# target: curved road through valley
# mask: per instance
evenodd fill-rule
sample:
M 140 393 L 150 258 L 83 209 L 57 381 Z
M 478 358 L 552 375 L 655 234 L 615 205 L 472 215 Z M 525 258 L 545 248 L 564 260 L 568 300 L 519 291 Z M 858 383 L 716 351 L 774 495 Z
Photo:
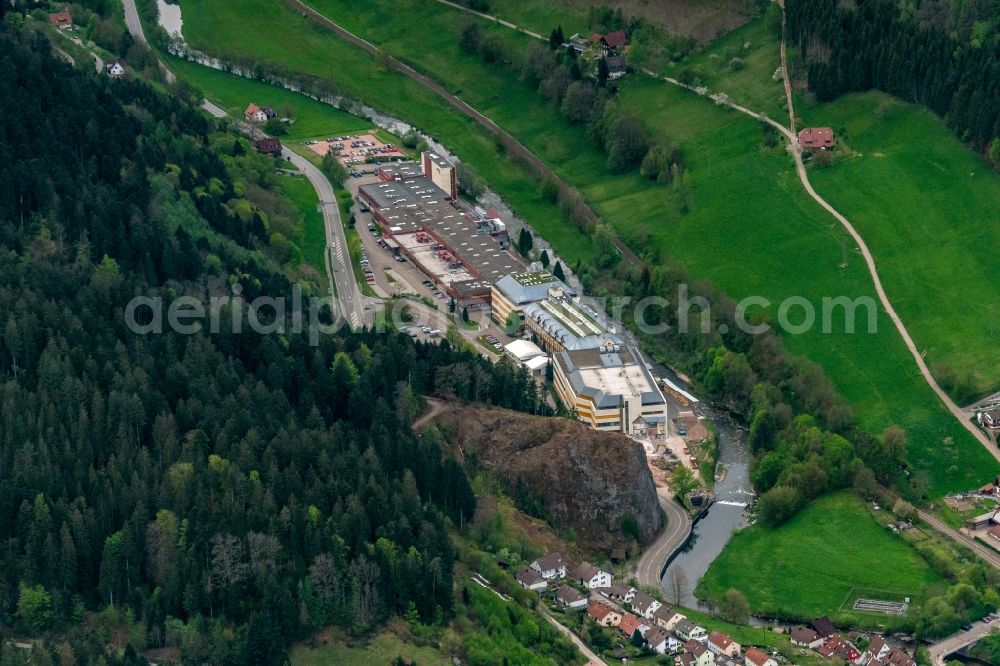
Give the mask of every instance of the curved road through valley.
M 660 505 L 665 515 L 666 525 L 655 541 L 643 551 L 636 565 L 635 574 L 639 585 L 660 589 L 662 584 L 662 575 L 668 558 L 685 543 L 691 533 L 693 523 L 689 515 L 675 500 L 667 488 L 659 487 L 657 493 Z

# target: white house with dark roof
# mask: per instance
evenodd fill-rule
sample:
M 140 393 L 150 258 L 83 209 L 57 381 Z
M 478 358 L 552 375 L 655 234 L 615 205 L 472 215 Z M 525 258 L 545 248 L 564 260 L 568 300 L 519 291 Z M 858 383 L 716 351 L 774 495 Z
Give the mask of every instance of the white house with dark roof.
M 891 649 L 882 636 L 877 635 L 872 637 L 861 658 L 861 664 L 864 665 L 871 661 L 882 661 L 887 657 Z
M 690 654 L 692 658 L 687 660 L 690 666 L 714 666 L 715 660 L 714 654 L 704 645 L 698 641 L 693 639 L 689 639 L 684 644 L 685 654 Z
M 656 625 L 664 629 L 669 632 L 672 632 L 677 623 L 686 618 L 683 614 L 675 611 L 671 608 L 666 606 L 662 606 L 653 612 L 653 619 Z
M 523 568 L 517 572 L 515 577 L 520 584 L 526 589 L 537 591 L 541 591 L 546 589 L 548 585 L 547 581 L 537 572 L 530 568 Z
M 108 61 L 105 65 L 105 71 L 108 76 L 112 78 L 121 78 L 125 73 L 125 67 L 124 62 L 118 59 Z
M 1000 407 L 996 407 L 979 412 L 977 417 L 980 425 L 989 429 L 1000 429 Z
M 597 588 L 597 591 L 603 594 L 610 599 L 623 603 L 630 603 L 637 593 L 635 588 L 621 581 L 615 581 L 608 587 Z
M 637 591 L 634 595 L 630 602 L 633 611 L 642 616 L 648 619 L 652 619 L 655 612 L 663 605 L 659 601 L 655 599 L 650 595 L 641 591 Z
M 624 76 L 627 72 L 627 63 L 625 55 L 616 55 L 606 57 L 606 62 L 608 69 L 608 78 L 613 80 Z
M 589 602 L 588 598 L 574 588 L 567 585 L 561 585 L 556 591 L 555 596 L 557 603 L 572 609 L 579 609 L 586 608 Z
M 668 649 L 668 641 L 669 637 L 666 631 L 658 627 L 650 627 L 644 634 L 648 647 L 660 654 L 666 653 Z
M 546 555 L 535 560 L 530 564 L 530 568 L 547 580 L 564 578 L 566 574 L 566 564 L 561 554 L 557 552 Z
M 595 566 L 587 562 L 581 562 L 570 574 L 570 578 L 577 581 L 580 584 L 590 589 L 607 588 L 611 586 L 612 582 L 612 574 L 602 570 Z
M 682 640 L 687 641 L 701 641 L 707 638 L 707 633 L 705 629 L 685 617 L 675 624 L 673 628 L 675 635 Z

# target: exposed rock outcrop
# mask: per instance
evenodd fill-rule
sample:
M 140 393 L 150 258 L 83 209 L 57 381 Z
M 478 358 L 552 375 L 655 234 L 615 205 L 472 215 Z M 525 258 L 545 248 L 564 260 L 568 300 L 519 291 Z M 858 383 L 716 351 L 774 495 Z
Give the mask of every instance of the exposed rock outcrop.
M 621 527 L 623 517 L 633 516 L 638 526 L 640 544 L 650 540 L 661 528 L 661 516 L 652 477 L 641 445 L 621 434 L 594 431 L 567 419 L 535 416 L 506 410 L 477 407 L 456 407 L 437 416 L 435 422 L 451 445 L 461 447 L 461 456 L 499 477 L 518 504 L 540 504 L 547 518 L 557 530 L 574 529 L 583 550 L 602 551 L 628 540 Z M 525 511 L 534 512 L 532 506 L 521 506 Z

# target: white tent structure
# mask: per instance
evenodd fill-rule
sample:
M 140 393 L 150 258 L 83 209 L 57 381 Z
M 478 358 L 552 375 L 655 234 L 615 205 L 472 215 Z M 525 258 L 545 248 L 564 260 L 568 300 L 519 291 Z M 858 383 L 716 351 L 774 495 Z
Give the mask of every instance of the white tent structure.
M 527 367 L 533 375 L 546 367 L 549 362 L 549 358 L 539 346 L 529 340 L 517 339 L 505 346 L 505 352 L 519 364 Z

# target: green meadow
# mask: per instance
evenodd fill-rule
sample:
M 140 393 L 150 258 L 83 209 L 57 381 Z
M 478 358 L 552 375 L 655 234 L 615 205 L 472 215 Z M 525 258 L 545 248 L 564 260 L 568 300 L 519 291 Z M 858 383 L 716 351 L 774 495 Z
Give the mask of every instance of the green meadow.
M 828 615 L 834 620 L 869 626 L 887 620 L 886 616 L 860 613 L 852 610 L 853 600 L 859 593 L 889 601 L 907 597 L 919 604 L 932 589 L 947 584 L 908 542 L 879 524 L 854 494 L 845 492 L 825 496 L 815 501 L 785 524 L 776 528 L 753 526 L 735 534 L 723 552 L 712 564 L 695 591 L 701 598 L 719 598 L 729 587 L 743 591 L 754 613 L 804 619 Z
M 296 240 L 302 251 L 303 260 L 321 276 L 325 274 L 324 254 L 326 241 L 324 224 L 322 215 L 318 210 L 318 198 L 312 186 L 304 176 L 280 177 L 279 184 L 283 194 L 294 203 L 300 214 L 300 236 Z
M 621 99 L 644 119 L 653 132 L 681 145 L 691 174 L 692 208 L 682 214 L 677 192 L 631 174 L 609 175 L 602 156 L 579 127 L 567 123 L 509 69 L 489 65 L 459 50 L 457 11 L 438 4 L 403 0 L 390 7 L 372 4 L 358 5 L 342 0 L 316 0 L 313 6 L 331 18 L 448 85 L 456 94 L 504 127 L 581 190 L 598 212 L 635 248 L 651 248 L 655 261 L 683 265 L 693 277 L 714 283 L 732 297 L 763 296 L 773 304 L 763 314 L 773 320 L 779 303 L 790 296 L 804 297 L 819 311 L 823 297 L 875 297 L 862 260 L 842 228 L 805 194 L 785 151 L 763 149 L 760 123 L 663 82 L 633 74 L 622 81 Z M 182 0 L 188 41 L 208 52 L 251 55 L 319 76 L 331 76 L 345 92 L 417 125 L 442 141 L 481 174 L 569 261 L 594 255 L 592 242 L 564 223 L 554 207 L 538 197 L 537 184 L 497 151 L 490 137 L 405 77 L 381 70 L 371 58 L 285 9 L 259 0 L 225 4 L 219 0 Z M 909 433 L 911 463 L 929 475 L 932 496 L 975 485 L 1000 467 L 948 413 L 920 378 L 913 361 L 885 314 L 878 312 L 876 332 L 845 333 L 842 315 L 831 320 L 831 330 L 784 336 L 790 349 L 819 363 L 854 408 L 862 425 L 875 433 L 891 423 L 903 426 Z M 512 47 L 523 48 L 529 38 L 483 20 L 484 30 L 501 35 Z M 750 71 L 773 73 L 763 55 Z M 727 72 L 718 70 L 720 87 Z
M 333 134 L 363 132 L 372 128 L 371 123 L 362 118 L 354 116 L 311 98 L 258 81 L 234 75 L 178 58 L 170 58 L 169 65 L 173 71 L 200 89 L 206 98 L 231 114 L 236 113 L 241 117 L 245 108 L 252 102 L 260 106 L 271 106 L 282 114 L 287 106 L 292 110 L 294 122 L 288 125 L 288 139 L 302 139 L 328 136 Z
M 801 108 L 799 112 L 809 124 L 832 126 L 846 141 L 851 151 L 827 169 L 813 169 L 809 175 L 818 192 L 853 222 L 873 253 L 888 294 L 938 379 L 955 378 L 962 389 L 952 392 L 960 402 L 971 402 L 978 396 L 1000 389 L 1000 285 L 997 272 L 1000 264 L 1000 178 L 981 157 L 964 147 L 933 113 L 877 92 L 846 96 L 829 105 Z

